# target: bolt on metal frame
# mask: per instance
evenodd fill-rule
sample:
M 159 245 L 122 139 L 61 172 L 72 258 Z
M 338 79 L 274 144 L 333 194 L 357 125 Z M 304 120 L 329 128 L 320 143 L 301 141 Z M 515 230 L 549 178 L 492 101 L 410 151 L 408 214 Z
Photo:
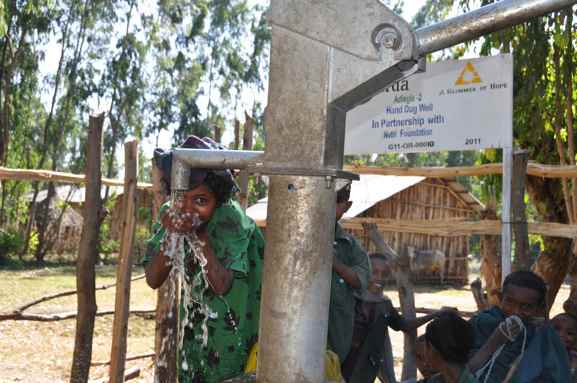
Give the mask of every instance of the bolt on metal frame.
M 177 190 L 187 190 L 189 167 L 220 168 L 245 168 L 252 172 L 272 175 L 270 180 L 265 257 L 263 277 L 257 381 L 264 383 L 294 382 L 303 383 L 324 382 L 324 356 L 326 344 L 336 200 L 333 179 L 337 177 L 355 178 L 342 170 L 346 112 L 385 89 L 388 85 L 418 71 L 424 70 L 424 55 L 527 20 L 531 18 L 572 6 L 577 0 L 506 0 L 413 32 L 407 23 L 377 0 L 271 0 L 272 39 L 268 103 L 266 119 L 266 152 L 215 151 L 210 153 L 197 149 L 176 149 L 173 162 L 172 186 Z

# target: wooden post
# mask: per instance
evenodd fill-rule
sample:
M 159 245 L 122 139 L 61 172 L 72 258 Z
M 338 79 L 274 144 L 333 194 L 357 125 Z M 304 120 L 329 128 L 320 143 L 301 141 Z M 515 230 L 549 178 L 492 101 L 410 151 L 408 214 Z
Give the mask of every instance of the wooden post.
M 87 144 L 86 185 L 86 191 L 83 228 L 79 249 L 76 271 L 78 314 L 76 324 L 75 342 L 70 381 L 72 383 L 83 383 L 88 380 L 90 367 L 95 316 L 97 309 L 95 295 L 95 263 L 98 253 L 100 217 L 103 213 L 101 203 L 101 161 L 102 139 L 102 128 L 104 120 L 104 113 L 96 116 L 90 116 Z
M 391 257 L 394 265 L 393 272 L 397 286 L 402 315 L 408 320 L 416 319 L 416 314 L 413 285 L 410 280 L 410 263 L 408 255 L 399 256 L 385 241 L 375 224 L 364 224 L 363 226 L 368 235 L 369 239 L 373 242 L 378 252 Z M 416 329 L 408 332 L 404 332 L 404 361 L 401 381 L 403 381 L 416 378 L 415 345 L 417 332 Z
M 475 301 L 477 305 L 477 311 L 481 311 L 487 308 L 488 306 L 487 301 L 483 293 L 482 284 L 481 279 L 478 278 L 470 284 L 471 290 L 473 294 Z
M 125 177 L 123 201 L 124 213 L 125 214 L 122 225 L 119 259 L 117 270 L 117 279 L 114 320 L 112 338 L 111 361 L 109 373 L 110 377 L 110 383 L 120 383 L 124 382 L 125 363 L 127 343 L 128 321 L 130 306 L 130 295 L 133 243 L 137 216 L 137 195 L 138 141 L 134 140 L 125 143 Z
M 513 267 L 513 271 L 520 270 L 530 270 L 533 263 L 530 252 L 529 245 L 527 220 L 525 211 L 526 207 L 524 199 L 525 193 L 525 182 L 528 160 L 528 152 L 524 150 L 515 150 L 513 157 L 513 169 L 512 184 L 511 188 L 512 192 L 512 211 L 511 213 L 512 225 L 515 241 L 515 257 Z
M 415 302 L 414 291 L 413 286 L 410 280 L 410 261 L 406 252 L 402 256 L 398 256 L 396 264 L 397 271 L 395 275 L 402 315 L 408 320 L 412 320 L 416 319 Z M 402 381 L 416 378 L 416 360 L 415 362 L 417 330 L 415 329 L 404 333 L 404 360 L 402 374 Z
M 177 304 L 170 305 L 170 294 L 174 294 L 177 290 L 178 286 L 177 282 L 172 278 L 168 278 L 158 290 L 157 297 L 156 316 L 155 339 L 155 356 L 154 382 L 161 383 L 173 383 L 177 381 L 177 343 L 178 317 Z M 156 217 L 161 205 L 167 201 L 169 197 L 160 185 L 160 170 L 153 163 L 152 170 L 153 189 L 154 195 L 153 203 L 154 215 L 158 221 L 159 217 Z
M 239 177 L 239 189 L 240 187 L 239 200 L 240 204 L 244 211 L 248 206 L 248 198 L 249 176 L 248 172 L 245 170 L 241 170 Z M 243 150 L 251 150 L 253 145 L 252 135 L 253 135 L 254 120 L 245 112 L 245 120 L 243 140 Z
M 485 287 L 487 295 L 487 300 L 489 305 L 495 305 L 499 304 L 499 295 L 501 287 L 501 279 L 500 244 L 500 237 L 496 235 L 480 235 L 481 275 L 485 282 Z M 481 219 L 496 219 L 496 202 L 494 197 L 487 204 L 485 209 L 481 214 Z

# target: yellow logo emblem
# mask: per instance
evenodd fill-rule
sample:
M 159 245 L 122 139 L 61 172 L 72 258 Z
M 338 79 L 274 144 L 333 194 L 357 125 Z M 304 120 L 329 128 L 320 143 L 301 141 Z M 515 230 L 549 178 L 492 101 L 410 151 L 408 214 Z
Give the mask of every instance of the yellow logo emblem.
M 467 62 L 464 69 L 461 72 L 457 80 L 456 79 L 455 85 L 466 85 L 470 84 L 481 83 L 482 81 L 478 73 L 475 68 L 471 62 Z

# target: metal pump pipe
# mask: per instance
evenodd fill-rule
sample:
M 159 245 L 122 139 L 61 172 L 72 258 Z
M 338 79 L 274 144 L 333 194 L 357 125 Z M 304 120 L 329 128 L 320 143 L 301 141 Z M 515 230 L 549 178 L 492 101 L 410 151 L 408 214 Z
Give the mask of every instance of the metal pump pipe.
M 245 169 L 252 162 L 257 160 L 264 155 L 263 151 L 228 150 L 194 149 L 178 148 L 173 150 L 173 155 L 175 159 L 182 162 L 192 168 L 223 169 Z
M 504 0 L 484 6 L 478 9 L 415 31 L 419 56 L 447 48 L 463 42 L 469 41 L 488 33 L 504 29 L 524 22 L 534 17 L 540 16 L 567 8 L 577 3 L 575 0 Z
M 250 163 L 256 162 L 259 158 L 263 156 L 264 152 L 260 151 L 224 150 L 196 149 L 182 148 L 177 148 L 173 150 L 173 162 L 171 178 L 172 190 L 188 190 L 189 184 L 190 168 L 225 169 L 246 169 Z

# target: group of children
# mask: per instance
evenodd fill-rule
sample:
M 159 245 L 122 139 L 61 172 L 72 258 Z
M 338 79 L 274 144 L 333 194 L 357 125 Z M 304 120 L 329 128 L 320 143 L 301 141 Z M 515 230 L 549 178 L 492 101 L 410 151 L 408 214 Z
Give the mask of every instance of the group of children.
M 350 206 L 350 183 L 338 188 L 337 195 L 333 267 L 329 313 L 328 348 L 338 356 L 343 380 L 349 383 L 373 383 L 376 378 L 389 383 L 397 382 L 394 372 L 392 350 L 387 330 L 408 331 L 428 323 L 424 335 L 417 340 L 415 357 L 424 382 L 468 383 L 473 382 L 572 382 L 570 360 L 576 360 L 577 340 L 577 320 L 568 313 L 546 321 L 546 284 L 536 274 L 526 271 L 512 273 L 504 280 L 500 305 L 481 312 L 468 321 L 461 318 L 455 309 L 447 309 L 409 321 L 402 317 L 383 294 L 385 278 L 391 273 L 389 259 L 381 254 L 366 254 L 354 239 L 341 228 L 338 221 Z M 150 286 L 157 289 L 180 266 L 184 279 L 180 310 L 181 334 L 178 357 L 179 382 L 205 383 L 219 382 L 243 373 L 251 350 L 257 342 L 264 239 L 259 229 L 232 198 L 237 189 L 231 172 L 225 170 L 191 169 L 189 190 L 182 193 L 176 204 L 167 203 L 162 208 L 145 256 L 146 276 Z M 164 189 L 170 192 L 171 153 L 155 152 L 155 165 L 159 168 Z M 212 141 L 191 136 L 181 147 L 219 150 L 218 145 Z M 184 255 L 179 263 L 174 252 L 174 243 L 183 242 Z

